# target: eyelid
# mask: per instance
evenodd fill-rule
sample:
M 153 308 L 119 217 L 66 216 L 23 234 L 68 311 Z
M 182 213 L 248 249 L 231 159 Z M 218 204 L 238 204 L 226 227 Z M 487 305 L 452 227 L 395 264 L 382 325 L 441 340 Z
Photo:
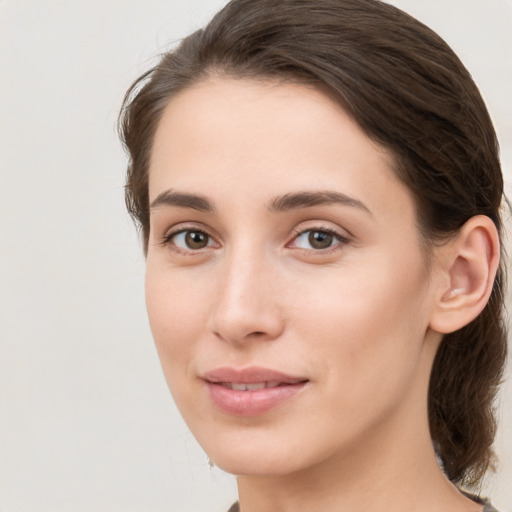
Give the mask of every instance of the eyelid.
M 205 250 L 212 249 L 211 245 L 201 249 L 194 249 L 186 250 L 179 247 L 172 243 L 172 239 L 181 233 L 189 231 L 194 231 L 203 233 L 208 236 L 210 240 L 214 241 L 216 246 L 220 248 L 220 244 L 217 240 L 217 237 L 212 234 L 211 230 L 205 227 L 200 223 L 190 223 L 184 222 L 173 226 L 165 231 L 165 233 L 160 237 L 159 245 L 164 246 L 172 245 L 172 250 L 184 254 L 188 254 L 199 253 Z
M 294 228 L 292 234 L 292 239 L 285 246 L 293 248 L 292 244 L 296 241 L 298 237 L 308 232 L 324 232 L 333 235 L 339 242 L 325 249 L 306 249 L 298 247 L 294 248 L 309 254 L 326 254 L 340 250 L 345 245 L 351 242 L 352 236 L 345 230 L 341 230 L 341 228 L 336 228 L 331 226 L 327 226 L 321 223 L 306 225 L 306 226 L 302 224 Z

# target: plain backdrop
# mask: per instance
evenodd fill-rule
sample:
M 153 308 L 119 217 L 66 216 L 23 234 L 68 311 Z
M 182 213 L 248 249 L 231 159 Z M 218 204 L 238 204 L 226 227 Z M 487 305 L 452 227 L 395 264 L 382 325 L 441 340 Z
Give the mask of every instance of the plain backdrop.
M 236 497 L 234 478 L 208 466 L 207 458 L 187 430 L 169 396 L 154 349 L 145 314 L 143 295 L 144 260 L 137 239 L 123 206 L 123 178 L 125 158 L 116 137 L 115 122 L 124 91 L 136 77 L 155 63 L 155 56 L 204 23 L 225 2 L 221 0 L 0 0 L 0 512 L 175 512 L 224 512 Z M 508 194 L 512 189 L 512 1 L 506 0 L 397 0 L 393 2 L 438 31 L 462 58 L 482 90 L 500 137 Z M 509 378 L 500 399 L 500 429 L 496 447 L 502 463 L 484 490 L 502 512 L 512 512 L 512 386 Z

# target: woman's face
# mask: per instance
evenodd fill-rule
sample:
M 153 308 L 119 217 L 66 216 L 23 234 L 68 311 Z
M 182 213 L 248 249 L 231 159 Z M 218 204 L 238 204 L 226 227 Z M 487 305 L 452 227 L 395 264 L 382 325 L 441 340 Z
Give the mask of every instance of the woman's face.
M 238 474 L 286 474 L 359 451 L 364 445 L 379 449 L 405 425 L 426 423 L 426 392 L 435 343 L 428 325 L 435 295 L 425 265 L 411 193 L 394 175 L 390 154 L 370 140 L 339 106 L 321 92 L 304 86 L 217 78 L 195 85 L 176 96 L 168 105 L 156 133 L 150 167 L 151 226 L 147 257 L 146 298 L 151 327 L 168 385 L 186 422 L 211 459 L 225 470 Z

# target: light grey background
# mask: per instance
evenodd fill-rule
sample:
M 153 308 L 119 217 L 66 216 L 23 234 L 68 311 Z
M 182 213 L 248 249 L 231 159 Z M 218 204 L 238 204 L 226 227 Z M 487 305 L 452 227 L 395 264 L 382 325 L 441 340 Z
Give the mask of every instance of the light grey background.
M 170 511 L 224 512 L 236 495 L 233 478 L 209 467 L 207 459 L 186 429 L 168 395 L 146 321 L 143 297 L 144 259 L 123 206 L 123 177 L 125 158 L 116 139 L 115 123 L 122 96 L 129 83 L 154 62 L 154 56 L 184 35 L 204 24 L 224 0 L 0 0 L 0 512 Z M 393 2 L 434 28 L 454 47 L 475 77 L 487 101 L 500 138 L 508 192 L 512 191 L 512 0 L 397 0 Z M 502 462 L 498 472 L 485 489 L 502 512 L 512 512 L 512 387 L 510 378 L 502 392 L 497 450 Z

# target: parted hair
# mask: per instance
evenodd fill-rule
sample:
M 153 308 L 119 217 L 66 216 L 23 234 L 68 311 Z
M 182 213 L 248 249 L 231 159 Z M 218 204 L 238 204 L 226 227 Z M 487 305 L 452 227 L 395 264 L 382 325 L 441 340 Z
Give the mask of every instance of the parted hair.
M 491 120 L 481 96 L 469 73 L 448 45 L 433 31 L 401 10 L 377 0 L 231 0 L 204 28 L 189 35 L 174 49 L 163 54 L 158 64 L 134 82 L 125 97 L 119 120 L 120 135 L 129 155 L 126 188 L 126 205 L 141 232 L 146 252 L 149 234 L 148 169 L 154 135 L 164 108 L 175 94 L 211 76 L 222 76 L 301 83 L 319 87 L 342 106 L 370 138 L 387 148 L 394 157 L 396 175 L 410 188 L 415 200 L 419 228 L 427 251 L 456 233 L 469 218 L 480 214 L 490 217 L 501 234 L 500 208 L 504 197 L 497 139 Z M 428 400 L 430 432 L 438 456 L 449 479 L 458 484 L 477 485 L 494 461 L 492 446 L 496 430 L 494 403 L 505 365 L 507 346 L 503 307 L 504 263 L 502 258 L 488 303 L 482 313 L 466 327 L 444 336 L 435 359 L 431 375 Z

